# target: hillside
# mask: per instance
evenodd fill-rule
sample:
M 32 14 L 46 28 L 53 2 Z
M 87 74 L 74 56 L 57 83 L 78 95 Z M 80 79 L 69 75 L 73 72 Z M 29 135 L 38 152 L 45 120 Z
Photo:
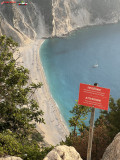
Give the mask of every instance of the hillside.
M 61 36 L 71 31 L 81 27 L 92 25 L 102 24 L 109 23 L 115 23 L 119 21 L 120 17 L 120 1 L 118 0 L 113 1 L 111 0 L 103 0 L 102 2 L 99 0 L 39 0 L 41 1 L 36 0 L 32 1 L 27 0 L 25 1 L 29 4 L 26 6 L 20 6 L 17 4 L 6 4 L 0 5 L 0 35 L 5 34 L 8 36 L 12 36 L 17 42 L 22 43 L 26 40 L 33 39 L 42 38 L 40 37 L 57 36 Z M 0 0 L 1 3 L 3 1 L 1 0 Z M 16 1 L 19 2 L 18 0 Z

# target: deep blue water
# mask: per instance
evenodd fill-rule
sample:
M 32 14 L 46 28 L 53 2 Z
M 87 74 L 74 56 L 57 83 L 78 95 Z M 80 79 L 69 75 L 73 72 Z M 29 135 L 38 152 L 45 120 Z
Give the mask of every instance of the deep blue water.
M 64 118 L 68 124 L 68 119 L 72 116 L 69 112 L 73 107 L 75 103 L 75 100 L 78 100 L 79 88 L 80 83 L 90 84 L 93 85 L 96 81 L 100 87 L 110 88 L 111 90 L 110 94 L 116 99 L 120 98 L 120 23 L 115 24 L 100 26 L 96 26 L 83 28 L 74 32 L 65 38 L 55 38 L 45 41 L 40 50 L 40 54 L 43 66 L 51 92 L 53 97 L 57 103 Z M 99 109 L 96 109 L 95 119 L 99 116 Z M 98 68 L 93 68 L 93 65 L 97 63 L 99 65 Z M 86 121 L 88 123 L 90 115 Z

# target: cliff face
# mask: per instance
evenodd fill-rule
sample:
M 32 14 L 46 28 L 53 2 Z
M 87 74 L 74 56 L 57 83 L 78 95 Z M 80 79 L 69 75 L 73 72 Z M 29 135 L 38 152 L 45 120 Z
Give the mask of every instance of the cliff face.
M 118 22 L 118 21 L 120 18 L 120 0 L 114 0 L 116 1 L 108 0 L 53 0 L 53 6 L 52 10 L 53 20 L 53 35 L 55 35 L 59 36 L 62 34 L 66 34 L 66 33 L 79 27 L 85 27 L 83 26 L 102 24 L 109 23 L 113 23 Z
M 104 154 L 103 155 L 102 159 L 100 160 L 120 160 L 120 131 L 114 138 L 114 139 L 111 144 L 107 147 Z
M 7 34 L 8 36 L 12 36 L 14 39 L 20 43 L 24 42 L 26 40 L 40 38 L 43 36 L 60 36 L 69 32 L 79 27 L 82 27 L 90 25 L 109 23 L 113 23 L 117 22 L 120 18 L 120 0 L 65 0 L 39 0 L 41 1 L 36 0 L 32 1 L 26 0 L 28 4 L 27 6 L 20 6 L 17 4 L 6 4 L 0 5 L 0 34 Z M 4 0 L 0 0 L 1 3 Z
M 34 3 L 28 0 L 24 1 L 28 3 L 28 5 L 26 6 L 20 6 L 17 4 L 5 4 L 1 5 L 0 3 L 0 36 L 1 34 L 5 34 L 8 36 L 12 36 L 17 42 L 21 43 L 25 41 L 26 40 L 40 38 L 43 36 L 49 35 L 52 34 L 52 1 L 50 0 L 43 0 L 37 1 L 39 0 L 34 0 Z M 1 3 L 3 1 L 1 0 L 0 0 Z
M 75 149 L 75 148 L 71 146 L 62 145 L 60 146 L 55 147 L 52 151 L 51 150 L 43 160 L 82 160 L 82 159 L 79 154 Z

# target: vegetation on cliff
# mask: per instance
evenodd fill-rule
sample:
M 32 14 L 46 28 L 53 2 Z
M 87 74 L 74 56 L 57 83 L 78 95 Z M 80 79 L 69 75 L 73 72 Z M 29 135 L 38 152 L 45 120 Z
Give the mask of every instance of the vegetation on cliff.
M 92 150 L 92 160 L 98 160 L 102 158 L 104 152 L 107 147 L 112 141 L 116 134 L 120 132 L 120 99 L 118 99 L 115 103 L 115 100 L 111 97 L 109 101 L 109 111 L 101 111 L 101 113 L 99 117 L 95 122 L 94 129 L 93 141 Z M 86 107 L 81 106 L 77 104 L 76 104 L 71 112 L 73 115 L 69 122 L 71 124 L 69 125 L 73 127 L 73 130 L 69 137 L 66 137 L 66 141 L 65 142 L 61 142 L 61 144 L 66 144 L 66 145 L 75 147 L 75 148 L 84 160 L 86 160 L 87 156 L 88 139 L 89 133 L 89 127 L 84 124 L 84 122 L 81 123 L 82 120 L 85 120 L 81 117 L 85 117 L 88 113 L 90 110 Z M 77 131 L 76 128 L 76 127 L 78 127 Z M 78 120 L 79 118 L 79 122 Z
M 42 159 L 51 148 L 40 148 L 38 142 L 42 141 L 43 139 L 40 133 L 39 134 L 35 128 L 35 122 L 41 123 L 45 123 L 43 117 L 43 111 L 39 109 L 37 102 L 33 99 L 33 95 L 37 89 L 42 87 L 42 83 L 35 84 L 35 83 L 28 84 L 29 78 L 29 71 L 25 68 L 22 66 L 18 66 L 16 65 L 16 61 L 13 56 L 13 54 L 17 49 L 18 44 L 14 42 L 11 38 L 6 38 L 5 36 L 1 36 L 0 39 L 0 156 L 11 155 L 19 156 L 24 159 L 27 160 L 33 160 Z

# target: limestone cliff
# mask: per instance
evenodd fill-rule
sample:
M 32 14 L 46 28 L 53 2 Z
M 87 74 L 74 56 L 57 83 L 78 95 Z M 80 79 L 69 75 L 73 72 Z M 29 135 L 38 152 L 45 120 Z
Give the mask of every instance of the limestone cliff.
M 44 160 L 82 160 L 82 159 L 79 154 L 75 149 L 75 148 L 71 146 L 62 145 L 60 146 L 55 147 L 52 151 L 48 153 L 46 157 L 45 156 Z
M 0 4 L 0 36 L 1 34 L 5 34 L 8 36 L 12 36 L 17 42 L 21 43 L 25 41 L 26 40 L 40 38 L 43 36 L 50 35 L 52 32 L 52 10 L 51 5 L 52 7 L 52 1 L 44 0 L 39 0 L 41 1 L 36 0 L 32 1 L 26 0 L 25 2 L 29 3 L 28 4 L 27 6 L 20 6 L 16 3 L 17 4 Z M 0 0 L 1 3 L 3 1 L 1 0 Z M 19 2 L 18 0 L 15 2 Z
M 111 0 L 69 0 L 53 0 L 52 6 L 53 24 L 53 35 L 62 36 L 60 35 L 65 34 L 77 28 L 80 28 L 85 26 L 102 24 L 109 23 L 114 23 L 119 21 L 120 17 L 120 1 L 118 0 L 113 1 Z
M 65 0 L 30 0 L 25 0 L 29 4 L 26 6 L 20 6 L 16 3 L 17 4 L 2 4 L 2 6 L 0 2 L 0 35 L 3 34 L 7 34 L 8 36 L 12 36 L 14 39 L 20 43 L 24 42 L 26 40 L 39 38 L 47 36 L 61 36 L 77 28 L 80 28 L 86 26 L 99 24 L 112 23 L 118 22 L 120 18 L 120 0 Z M 4 0 L 0 0 L 1 3 Z
M 23 160 L 19 157 L 11 156 L 8 156 L 0 158 L 0 160 Z
M 103 155 L 102 159 L 100 160 L 120 160 L 120 133 L 118 133 L 114 138 L 114 140 L 112 142 L 107 148 L 104 154 Z

